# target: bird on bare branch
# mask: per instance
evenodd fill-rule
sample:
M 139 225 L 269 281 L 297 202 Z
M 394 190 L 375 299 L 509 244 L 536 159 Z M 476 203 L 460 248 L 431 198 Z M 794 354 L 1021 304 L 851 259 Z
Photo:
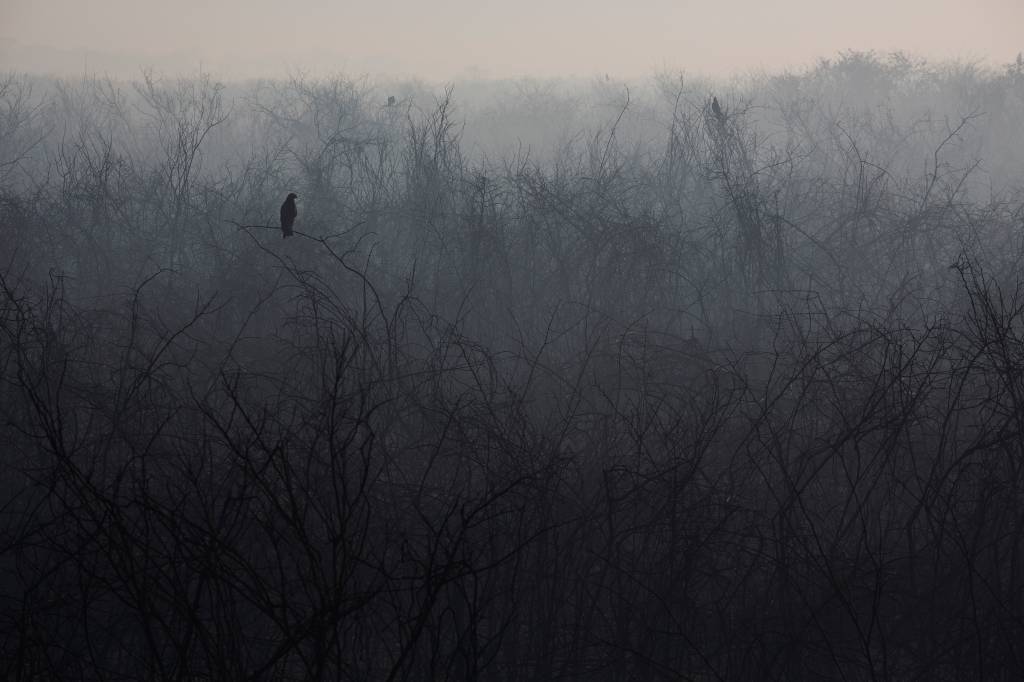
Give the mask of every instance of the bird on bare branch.
M 280 220 L 283 237 L 286 238 L 293 234 L 293 226 L 298 213 L 295 201 L 298 195 L 294 193 L 289 193 L 280 210 Z
M 717 97 L 713 97 L 711 105 L 712 111 L 717 120 L 720 125 L 724 125 L 726 121 L 726 115 L 723 111 L 717 99 Z

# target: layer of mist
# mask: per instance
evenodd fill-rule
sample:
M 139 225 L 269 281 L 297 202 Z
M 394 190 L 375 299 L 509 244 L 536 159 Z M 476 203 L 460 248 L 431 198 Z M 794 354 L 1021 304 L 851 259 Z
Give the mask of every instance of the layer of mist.
M 13 74 L 0 78 L 0 542 L 0 676 L 6 679 L 697 680 L 1009 680 L 1024 677 L 1024 298 L 1024 61 L 999 70 L 848 52 L 802 72 L 753 76 L 725 84 L 664 73 L 639 84 L 614 80 L 468 81 L 449 87 L 340 78 L 221 82 L 214 77 L 62 80 Z M 283 239 L 277 211 L 288 192 L 298 194 L 295 235 Z

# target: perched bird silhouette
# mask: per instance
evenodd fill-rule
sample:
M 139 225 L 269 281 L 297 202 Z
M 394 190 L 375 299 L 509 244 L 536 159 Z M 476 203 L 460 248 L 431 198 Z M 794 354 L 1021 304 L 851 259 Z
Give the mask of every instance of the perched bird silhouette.
M 294 193 L 289 193 L 280 210 L 280 219 L 283 236 L 285 239 L 293 234 L 293 226 L 298 213 L 295 200 L 298 196 Z
M 717 97 L 713 97 L 711 107 L 713 113 L 720 124 L 724 124 L 726 120 L 726 117 L 718 102 Z
M 396 105 L 396 98 L 393 96 L 388 96 L 387 106 L 392 107 Z

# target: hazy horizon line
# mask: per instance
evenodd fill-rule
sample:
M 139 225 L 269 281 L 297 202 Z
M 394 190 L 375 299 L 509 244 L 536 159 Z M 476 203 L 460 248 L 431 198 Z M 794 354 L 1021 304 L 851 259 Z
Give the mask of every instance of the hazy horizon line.
M 989 55 L 965 54 L 950 57 L 923 54 L 901 49 L 884 50 L 847 47 L 824 53 L 811 59 L 767 66 L 762 63 L 752 63 L 744 67 L 715 70 L 678 64 L 653 64 L 645 70 L 611 71 L 599 68 L 586 73 L 572 70 L 541 72 L 491 72 L 485 68 L 469 64 L 460 70 L 449 74 L 421 73 L 387 64 L 394 59 L 370 57 L 353 58 L 323 50 L 310 50 L 310 55 L 304 59 L 270 54 L 258 60 L 246 59 L 244 65 L 230 64 L 225 60 L 203 56 L 198 59 L 188 56 L 186 50 L 158 51 L 147 54 L 132 50 L 100 50 L 84 46 L 64 47 L 25 43 L 0 35 L 0 71 L 13 72 L 42 77 L 106 77 L 129 80 L 151 70 L 165 77 L 187 77 L 203 73 L 231 81 L 290 78 L 297 75 L 321 77 L 349 74 L 356 78 L 369 78 L 375 80 L 441 82 L 453 81 L 558 80 L 584 80 L 594 78 L 614 78 L 618 80 L 645 79 L 664 73 L 687 73 L 694 77 L 712 80 L 730 80 L 750 75 L 800 73 L 848 55 L 869 55 L 883 60 L 900 57 L 925 65 L 944 66 L 970 65 L 981 69 L 997 71 L 1009 67 L 1024 56 L 1021 51 L 1007 59 Z

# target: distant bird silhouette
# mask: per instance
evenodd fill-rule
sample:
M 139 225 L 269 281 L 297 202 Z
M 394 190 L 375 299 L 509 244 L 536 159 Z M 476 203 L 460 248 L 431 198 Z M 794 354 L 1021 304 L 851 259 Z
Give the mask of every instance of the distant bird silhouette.
M 388 96 L 387 106 L 391 107 L 395 106 L 396 102 L 396 98 L 393 96 Z
M 293 234 L 293 226 L 298 213 L 295 200 L 298 196 L 294 193 L 289 193 L 280 210 L 280 218 L 283 237 L 286 238 Z
M 721 108 L 716 96 L 713 98 L 711 106 L 713 113 L 720 124 L 724 124 L 726 120 L 726 116 Z

